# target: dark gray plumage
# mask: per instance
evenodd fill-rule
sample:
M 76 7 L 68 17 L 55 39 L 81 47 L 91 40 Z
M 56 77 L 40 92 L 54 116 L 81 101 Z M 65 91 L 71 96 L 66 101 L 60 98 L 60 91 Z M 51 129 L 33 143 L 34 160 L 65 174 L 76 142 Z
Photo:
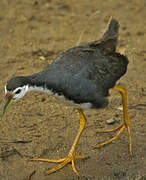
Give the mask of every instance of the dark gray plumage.
M 127 57 L 115 52 L 117 44 L 118 32 L 119 26 L 118 22 L 114 19 L 112 19 L 107 30 L 99 41 L 92 42 L 69 49 L 56 58 L 52 64 L 47 66 L 44 70 L 31 76 L 23 77 L 16 77 L 8 81 L 6 88 L 11 91 L 20 86 L 27 84 L 31 86 L 45 87 L 60 95 L 64 95 L 68 99 L 73 101 L 78 104 L 91 102 L 93 108 L 98 108 L 107 105 L 107 98 L 109 89 L 113 87 L 118 79 L 125 74 L 127 69 L 128 61 Z

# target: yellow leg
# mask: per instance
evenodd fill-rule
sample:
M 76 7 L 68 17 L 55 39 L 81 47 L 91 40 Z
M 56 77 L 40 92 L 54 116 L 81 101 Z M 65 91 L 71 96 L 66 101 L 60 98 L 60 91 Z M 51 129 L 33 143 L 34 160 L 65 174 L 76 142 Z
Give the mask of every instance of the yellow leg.
M 132 141 L 130 129 L 130 118 L 132 118 L 132 116 L 129 116 L 128 113 L 127 98 L 127 93 L 125 88 L 121 87 L 115 86 L 113 89 L 119 92 L 120 92 L 121 96 L 122 96 L 123 108 L 123 112 L 124 122 L 122 123 L 116 128 L 115 129 L 102 131 L 104 133 L 110 132 L 114 132 L 118 130 L 119 130 L 119 131 L 116 136 L 109 140 L 105 142 L 98 145 L 97 148 L 99 148 L 114 141 L 119 138 L 119 137 L 123 132 L 126 128 L 127 128 L 129 140 L 129 149 L 131 156 L 132 154 Z
M 35 161 L 48 162 L 56 163 L 60 163 L 57 167 L 53 168 L 52 169 L 48 171 L 48 175 L 49 174 L 53 173 L 62 168 L 69 163 L 73 164 L 72 165 L 72 168 L 75 173 L 75 174 L 79 176 L 79 175 L 75 167 L 75 162 L 74 164 L 75 159 L 83 159 L 86 157 L 80 156 L 76 156 L 75 153 L 76 147 L 79 141 L 81 135 L 85 127 L 86 121 L 86 119 L 84 115 L 82 110 L 80 109 L 78 109 L 79 114 L 80 118 L 80 127 L 78 131 L 78 133 L 70 150 L 67 157 L 57 160 L 42 159 L 40 158 L 36 159 L 32 159 Z

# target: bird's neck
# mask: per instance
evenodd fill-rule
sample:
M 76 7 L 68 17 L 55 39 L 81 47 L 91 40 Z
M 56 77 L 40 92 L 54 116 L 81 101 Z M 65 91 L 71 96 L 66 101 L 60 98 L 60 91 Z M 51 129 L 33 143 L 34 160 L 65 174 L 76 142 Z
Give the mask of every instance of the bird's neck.
M 49 83 L 46 84 L 46 83 L 40 75 L 40 73 L 36 73 L 36 74 L 31 75 L 33 76 L 29 76 L 25 77 L 28 79 L 28 91 L 38 91 L 50 94 L 51 95 L 55 94 L 55 90 L 50 86 L 49 88 Z
M 37 85 L 29 84 L 28 87 L 28 91 L 38 91 L 46 93 L 52 95 L 54 94 L 54 91 L 51 89 L 49 89 L 44 85 L 45 86 L 41 85 Z

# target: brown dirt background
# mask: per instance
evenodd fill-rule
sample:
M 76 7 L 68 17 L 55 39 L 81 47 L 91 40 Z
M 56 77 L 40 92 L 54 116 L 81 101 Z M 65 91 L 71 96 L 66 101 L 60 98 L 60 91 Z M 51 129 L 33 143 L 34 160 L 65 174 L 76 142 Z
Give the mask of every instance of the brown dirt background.
M 85 113 L 87 117 L 87 126 L 80 140 L 77 150 L 77 154 L 89 156 L 88 160 L 76 160 L 76 166 L 81 177 L 77 178 L 73 172 L 70 165 L 53 174 L 46 176 L 47 169 L 55 166 L 55 164 L 33 162 L 29 159 L 36 157 L 44 157 L 52 159 L 56 159 L 66 156 L 75 138 L 79 124 L 79 119 L 76 110 L 59 102 L 45 94 L 37 92 L 30 92 L 22 99 L 11 107 L 0 122 L 0 180 L 28 180 L 29 175 L 35 170 L 36 172 L 31 178 L 31 180 L 74 180 L 78 179 L 85 180 L 142 180 L 146 179 L 146 81 L 146 18 L 146 2 L 143 0 L 130 0 L 124 1 L 106 0 L 108 1 L 98 0 L 43 0 L 39 1 L 35 0 L 25 0 L 21 1 L 17 0 L 0 0 L 0 95 L 1 107 L 4 102 L 4 86 L 8 79 L 13 76 L 22 75 L 28 75 L 41 70 L 55 59 L 55 57 L 68 48 L 75 46 L 83 29 L 87 27 L 81 42 L 86 42 L 100 38 L 106 27 L 108 20 L 111 15 L 119 21 L 121 25 L 120 27 L 119 48 L 126 48 L 126 53 L 130 61 L 126 75 L 120 80 L 119 84 L 127 88 L 128 93 L 129 113 L 135 115 L 131 122 L 131 126 L 133 145 L 133 156 L 129 158 L 129 147 L 127 134 L 126 130 L 117 141 L 100 149 L 93 149 L 96 145 L 112 137 L 115 134 L 96 134 L 97 130 L 110 129 L 118 125 L 122 120 L 122 111 L 117 108 L 121 106 L 121 96 L 116 92 L 111 91 L 110 102 L 107 108 L 100 110 L 86 110 Z M 106 124 L 106 120 L 111 118 L 116 118 L 116 122 L 112 125 Z M 87 26 L 88 17 L 97 10 L 97 15 L 91 18 Z

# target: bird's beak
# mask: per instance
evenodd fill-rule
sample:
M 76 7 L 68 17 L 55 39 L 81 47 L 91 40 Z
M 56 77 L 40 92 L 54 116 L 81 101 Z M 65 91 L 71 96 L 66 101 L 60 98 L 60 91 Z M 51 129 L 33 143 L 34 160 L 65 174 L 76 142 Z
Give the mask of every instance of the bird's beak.
M 0 116 L 3 116 L 6 111 L 14 101 L 13 98 L 12 94 L 11 93 L 7 93 L 5 97 L 6 98 L 6 102 L 3 108 L 2 109 L 1 113 L 0 111 Z

